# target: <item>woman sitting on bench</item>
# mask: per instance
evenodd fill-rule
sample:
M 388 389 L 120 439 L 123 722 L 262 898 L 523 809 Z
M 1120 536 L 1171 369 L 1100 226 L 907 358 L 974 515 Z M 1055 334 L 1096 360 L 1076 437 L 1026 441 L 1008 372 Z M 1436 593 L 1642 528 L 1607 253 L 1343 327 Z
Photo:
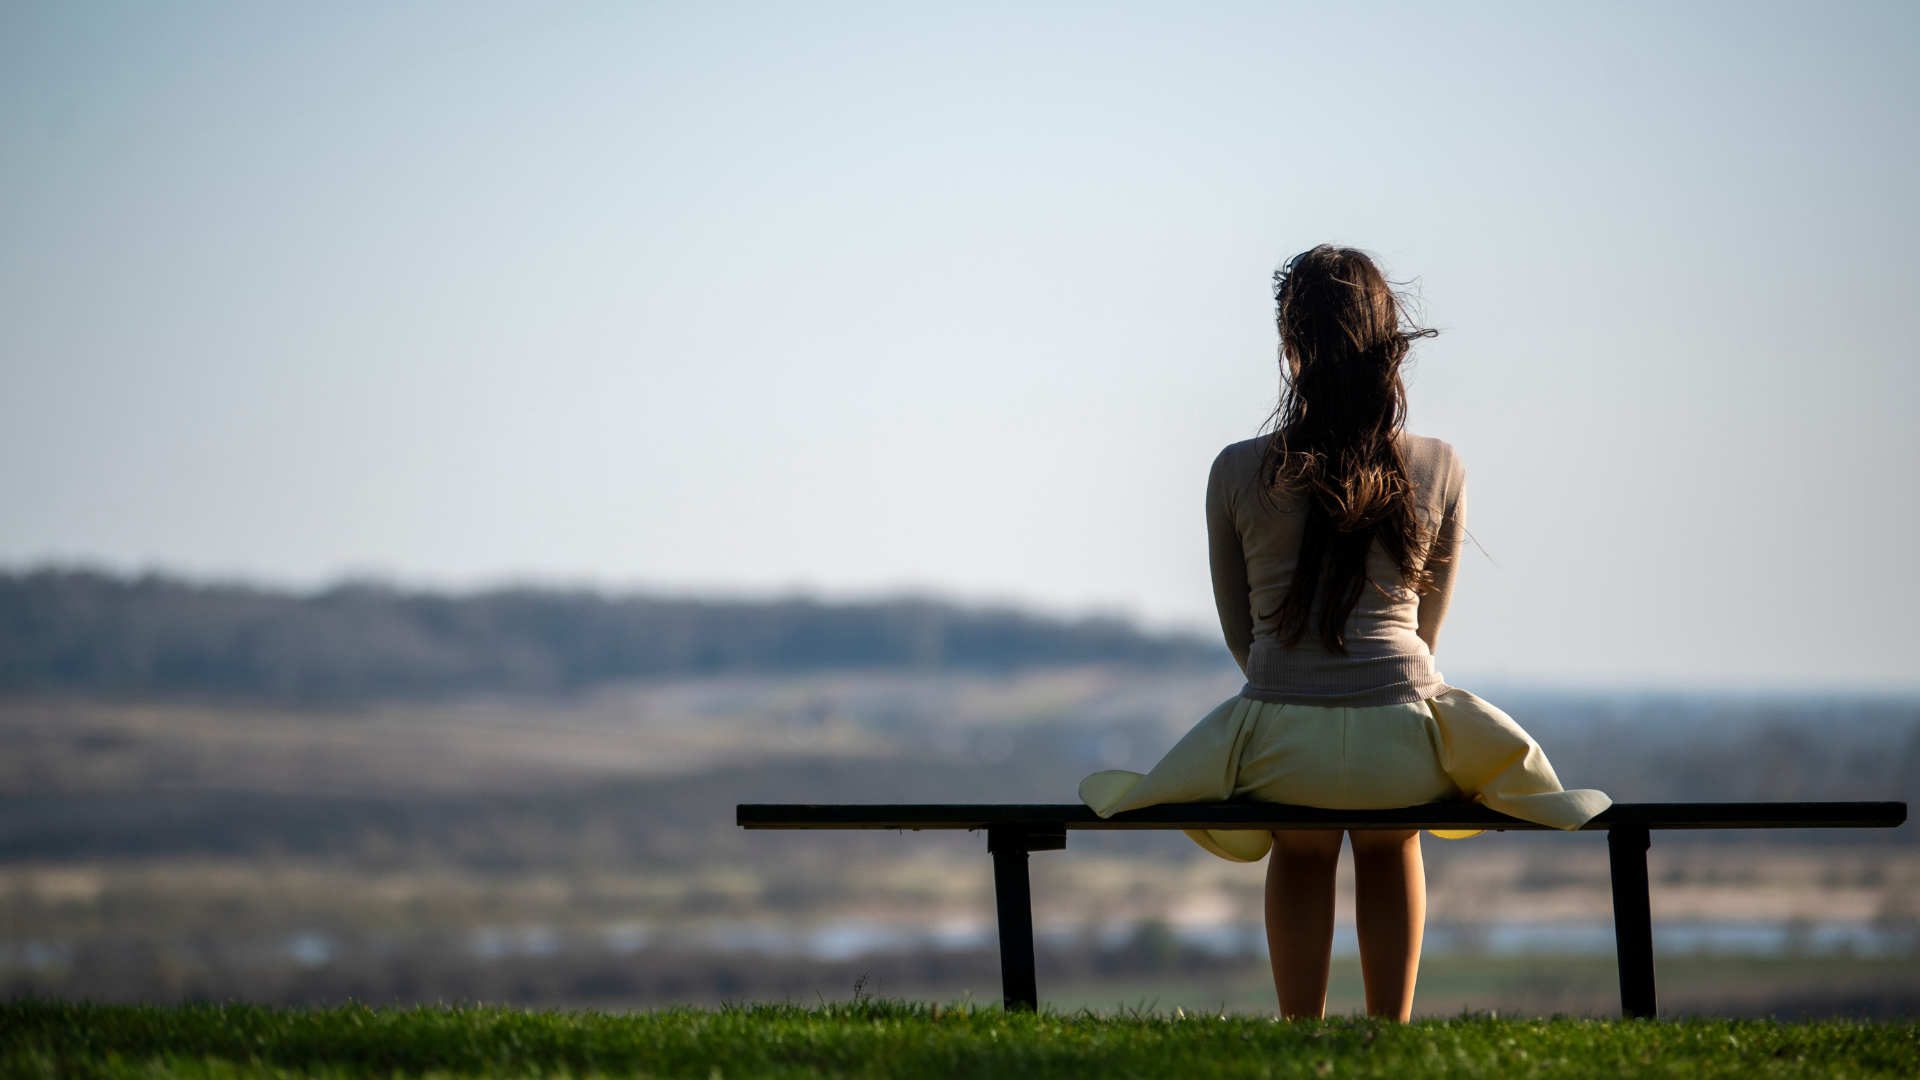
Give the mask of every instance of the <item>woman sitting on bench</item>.
M 1533 822 L 1574 830 L 1611 804 L 1598 790 L 1563 791 L 1540 746 L 1506 714 L 1471 694 L 1445 685 L 1432 654 L 1451 596 L 1464 528 L 1463 466 L 1448 443 L 1405 433 L 1406 396 L 1400 369 L 1413 341 L 1436 332 L 1411 325 L 1388 281 L 1364 252 L 1322 245 L 1297 256 L 1275 275 L 1283 388 L 1271 435 L 1230 445 L 1213 463 L 1206 500 L 1213 587 L 1226 642 L 1248 679 L 1243 691 L 1208 714 L 1148 773 L 1102 771 L 1082 782 L 1080 797 L 1101 816 L 1151 805 L 1249 800 L 1338 809 L 1384 809 L 1464 798 Z M 1251 862 L 1269 855 L 1265 922 L 1280 1008 L 1286 1017 L 1318 1017 L 1324 1013 L 1334 921 L 1334 884 L 1342 830 L 1188 833 L 1220 858 Z M 1425 884 L 1417 831 L 1352 831 L 1359 944 L 1369 1014 L 1406 1020 L 1410 1015 L 1425 914 Z

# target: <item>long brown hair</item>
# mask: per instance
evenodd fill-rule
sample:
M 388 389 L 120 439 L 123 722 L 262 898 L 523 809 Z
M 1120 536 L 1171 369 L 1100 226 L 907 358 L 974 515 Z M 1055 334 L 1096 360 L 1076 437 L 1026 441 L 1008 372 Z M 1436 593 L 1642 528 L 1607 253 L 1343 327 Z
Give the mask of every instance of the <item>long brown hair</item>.
M 1293 257 L 1273 277 L 1282 360 L 1282 390 L 1261 472 L 1269 493 L 1302 496 L 1306 518 L 1297 567 L 1290 587 L 1277 612 L 1281 639 L 1293 647 L 1311 630 L 1326 649 L 1346 655 L 1345 625 L 1367 586 L 1367 553 L 1376 540 L 1398 567 L 1405 585 L 1422 594 L 1433 587 L 1424 551 L 1429 538 L 1421 524 L 1397 438 L 1404 428 L 1408 404 L 1400 368 L 1414 340 L 1438 333 L 1413 324 L 1388 280 L 1364 252 L 1322 244 Z

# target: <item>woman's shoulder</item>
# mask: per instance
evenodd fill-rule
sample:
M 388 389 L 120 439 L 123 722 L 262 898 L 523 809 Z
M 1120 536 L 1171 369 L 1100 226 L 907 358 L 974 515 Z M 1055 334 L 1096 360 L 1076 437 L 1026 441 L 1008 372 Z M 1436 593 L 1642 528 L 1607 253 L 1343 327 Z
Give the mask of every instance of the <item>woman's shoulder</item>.
M 1441 439 L 1417 435 L 1408 432 L 1401 435 L 1403 460 L 1411 467 L 1417 462 L 1430 467 L 1437 467 L 1441 471 L 1449 471 L 1462 467 L 1458 453 L 1450 444 Z
M 1233 443 L 1223 448 L 1215 458 L 1214 469 L 1256 469 L 1264 454 L 1267 445 L 1272 437 L 1263 435 Z
M 1257 481 L 1268 437 L 1257 437 L 1231 444 L 1223 449 L 1216 457 L 1210 470 L 1207 487 L 1207 499 L 1210 515 L 1216 513 L 1232 513 L 1235 506 L 1240 505 L 1244 494 L 1253 488 Z
M 1213 485 L 1237 488 L 1253 480 L 1258 474 L 1270 436 L 1260 436 L 1231 444 L 1219 452 L 1212 465 L 1210 479 Z
M 1456 491 L 1464 481 L 1464 464 L 1452 445 L 1440 439 L 1404 433 L 1400 436 L 1402 459 L 1411 480 L 1418 487 L 1437 483 L 1441 490 Z

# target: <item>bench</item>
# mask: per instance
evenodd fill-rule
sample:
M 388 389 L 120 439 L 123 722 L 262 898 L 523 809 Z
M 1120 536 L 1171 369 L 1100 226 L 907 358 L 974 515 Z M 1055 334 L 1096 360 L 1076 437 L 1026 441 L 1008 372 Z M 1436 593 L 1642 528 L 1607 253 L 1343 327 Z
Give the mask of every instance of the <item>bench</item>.
M 736 823 L 745 829 L 923 830 L 985 830 L 993 863 L 1004 1003 L 1007 1010 L 1038 1008 L 1028 861 L 1029 852 L 1065 849 L 1067 830 L 1162 830 L 1419 829 L 1552 830 L 1472 804 L 1433 804 L 1389 810 L 1341 811 L 1274 804 L 1238 803 L 1153 806 L 1102 819 L 1081 804 L 897 804 L 740 804 Z M 1582 827 L 1608 832 L 1613 907 L 1623 1017 L 1652 1019 L 1657 1013 L 1647 860 L 1651 831 L 1677 829 L 1886 828 L 1903 824 L 1908 811 L 1905 802 L 1819 802 L 1811 803 L 1659 803 L 1615 804 Z

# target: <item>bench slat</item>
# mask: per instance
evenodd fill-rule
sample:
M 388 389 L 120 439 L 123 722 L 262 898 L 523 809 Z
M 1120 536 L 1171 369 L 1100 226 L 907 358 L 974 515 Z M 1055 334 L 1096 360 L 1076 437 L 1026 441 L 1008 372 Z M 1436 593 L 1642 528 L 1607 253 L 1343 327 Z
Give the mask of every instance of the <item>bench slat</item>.
M 1161 805 L 1128 812 L 1103 820 L 1082 804 L 739 804 L 736 823 L 746 829 L 979 829 L 1004 825 L 1062 824 L 1069 829 L 1098 830 L 1249 829 L 1449 829 L 1548 830 L 1544 826 L 1511 817 L 1475 804 L 1431 804 L 1388 810 L 1342 811 L 1274 804 Z M 1620 825 L 1658 829 L 1854 828 L 1896 827 L 1906 820 L 1907 808 L 1904 802 L 1781 802 L 1773 803 L 1617 803 L 1582 827 L 1587 830 L 1607 830 Z

